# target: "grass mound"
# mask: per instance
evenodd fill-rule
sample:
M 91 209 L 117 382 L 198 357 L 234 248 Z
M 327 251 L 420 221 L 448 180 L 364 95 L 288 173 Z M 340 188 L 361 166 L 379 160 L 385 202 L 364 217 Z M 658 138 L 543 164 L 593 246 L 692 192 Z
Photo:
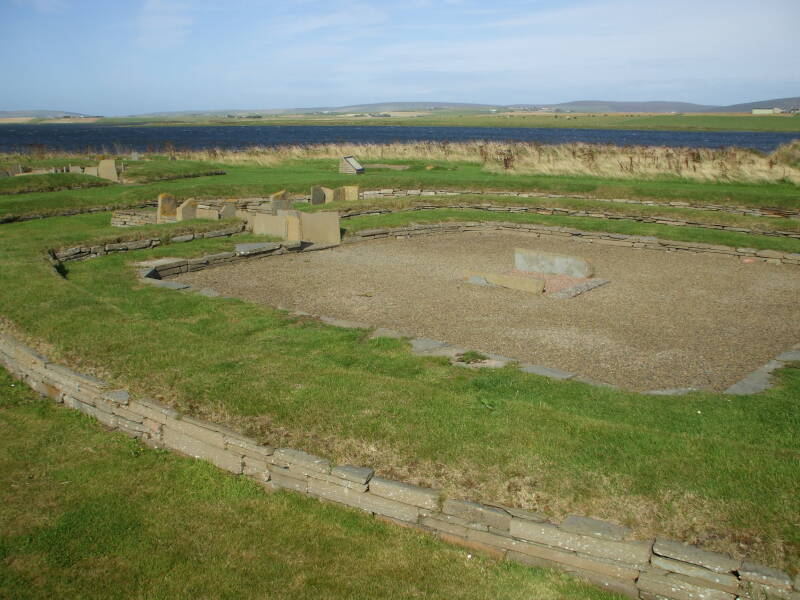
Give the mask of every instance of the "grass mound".
M 98 187 L 105 187 L 111 185 L 111 181 L 88 175 L 73 173 L 50 173 L 46 174 L 26 175 L 21 176 L 0 178 L 0 195 L 6 195 L 74 190 Z

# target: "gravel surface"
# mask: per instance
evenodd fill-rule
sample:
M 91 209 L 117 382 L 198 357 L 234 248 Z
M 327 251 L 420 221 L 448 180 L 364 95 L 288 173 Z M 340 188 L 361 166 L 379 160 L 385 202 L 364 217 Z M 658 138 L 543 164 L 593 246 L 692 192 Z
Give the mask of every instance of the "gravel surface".
M 496 353 L 522 361 L 566 370 L 635 390 L 688 387 L 722 390 L 800 341 L 800 267 L 760 263 L 744 264 L 729 256 L 655 251 L 614 247 L 524 233 L 481 233 L 423 236 L 405 240 L 387 239 L 348 245 L 320 252 L 286 255 L 182 275 L 180 280 L 255 302 L 398 330 L 408 335 L 431 338 L 478 351 Z M 515 246 L 579 256 L 594 262 L 597 276 L 612 282 L 573 299 L 555 300 L 510 289 L 472 285 L 462 280 L 463 271 L 512 272 Z

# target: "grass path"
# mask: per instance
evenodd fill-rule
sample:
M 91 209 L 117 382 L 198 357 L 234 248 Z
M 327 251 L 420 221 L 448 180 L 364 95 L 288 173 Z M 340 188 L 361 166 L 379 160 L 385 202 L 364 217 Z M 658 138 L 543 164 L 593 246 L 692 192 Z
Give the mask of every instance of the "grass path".
M 208 464 L 146 448 L 120 434 L 106 431 L 89 419 L 36 396 L 0 369 L 0 548 L 0 597 L 9 598 L 235 598 L 374 598 L 553 599 L 611 600 L 613 596 L 554 573 L 469 555 L 427 536 L 381 523 L 364 514 L 285 492 L 266 494 L 256 483 L 224 474 Z

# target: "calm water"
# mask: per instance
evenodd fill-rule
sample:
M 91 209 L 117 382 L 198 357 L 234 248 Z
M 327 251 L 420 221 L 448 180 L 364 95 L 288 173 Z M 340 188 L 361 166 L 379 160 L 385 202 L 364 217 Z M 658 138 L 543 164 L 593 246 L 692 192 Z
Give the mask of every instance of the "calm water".
M 770 152 L 779 145 L 800 137 L 798 132 L 703 132 L 581 129 L 441 127 L 353 126 L 224 126 L 136 127 L 97 125 L 66 125 L 0 125 L 0 151 L 26 151 L 33 143 L 57 150 L 137 151 L 158 150 L 168 143 L 179 149 L 223 148 L 232 149 L 258 145 L 267 146 L 346 142 L 380 143 L 418 141 L 467 141 L 471 140 L 520 141 L 553 144 L 571 142 L 604 143 L 619 145 L 644 145 L 717 148 L 735 146 Z

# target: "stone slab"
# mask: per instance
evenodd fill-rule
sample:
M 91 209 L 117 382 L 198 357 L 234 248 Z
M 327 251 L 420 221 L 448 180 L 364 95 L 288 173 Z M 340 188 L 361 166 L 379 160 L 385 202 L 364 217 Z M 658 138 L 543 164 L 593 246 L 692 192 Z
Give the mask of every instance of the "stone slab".
M 515 253 L 514 264 L 516 269 L 520 271 L 535 272 L 553 274 L 560 274 L 580 278 L 588 278 L 594 276 L 594 267 L 588 261 L 575 257 L 529 249 L 516 248 Z
M 469 283 L 473 279 L 483 280 L 487 284 L 520 291 L 528 292 L 534 294 L 542 294 L 545 284 L 544 280 L 532 277 L 516 276 L 490 272 L 480 273 L 469 272 L 464 276 Z
M 792 586 L 792 581 L 787 574 L 779 570 L 753 563 L 748 561 L 744 561 L 738 570 L 740 578 L 745 581 L 750 581 L 789 590 Z
M 309 492 L 317 496 L 369 512 L 409 522 L 413 522 L 418 519 L 419 511 L 417 507 L 389 499 L 377 496 L 369 492 L 362 492 L 323 481 L 309 478 Z
M 561 529 L 570 532 L 615 541 L 622 541 L 630 537 L 632 530 L 626 527 L 592 518 L 575 515 L 568 515 L 560 525 Z
M 338 244 L 341 242 L 340 219 L 338 212 L 319 212 L 315 213 L 300 213 L 299 217 L 300 223 L 300 235 L 298 239 L 309 242 L 327 244 Z M 295 239 L 290 236 L 289 239 Z
M 395 481 L 373 476 L 369 484 L 369 490 L 371 494 L 392 500 L 432 510 L 438 509 L 439 505 L 440 492 L 429 488 L 425 488 L 402 482 Z
M 657 555 L 701 566 L 718 573 L 729 573 L 737 570 L 740 566 L 740 561 L 732 559 L 730 556 L 724 554 L 702 550 L 698 548 L 662 538 L 656 538 L 653 548 L 653 553 Z
M 288 466 L 301 467 L 312 472 L 327 474 L 331 472 L 331 466 L 328 460 L 302 451 L 286 448 L 279 448 L 273 452 L 271 459 L 274 463 L 283 466 Z
M 443 513 L 461 518 L 469 522 L 484 524 L 499 530 L 508 531 L 511 520 L 511 515 L 505 511 L 501 509 L 463 500 L 448 499 L 443 502 L 442 507 Z
M 99 177 L 105 179 L 116 182 L 119 180 L 118 177 L 115 160 L 111 159 L 100 160 L 97 168 Z
M 214 445 L 208 444 L 176 430 L 170 427 L 165 427 L 162 433 L 162 443 L 166 446 L 192 457 L 205 460 L 224 470 L 237 474 L 242 474 L 242 458 Z
M 662 575 L 646 572 L 641 574 L 637 582 L 637 587 L 642 591 L 663 596 L 675 600 L 734 600 L 735 595 L 719 590 L 705 588 L 685 582 L 674 575 Z
M 539 365 L 534 365 L 523 363 L 519 365 L 520 371 L 531 374 L 538 375 L 550 378 L 562 380 L 567 380 L 576 377 L 574 373 L 567 372 L 559 369 L 547 367 Z
M 549 294 L 548 297 L 554 299 L 568 299 L 576 297 L 589 291 L 610 283 L 609 280 L 595 278 Z
M 331 475 L 352 482 L 362 484 L 367 484 L 374 475 L 374 470 L 370 468 L 347 465 L 340 465 L 331 469 Z
M 238 255 L 255 255 L 270 252 L 277 250 L 282 247 L 280 243 L 266 242 L 254 242 L 252 243 L 241 243 L 235 245 L 235 253 Z
M 680 574 L 691 578 L 706 581 L 708 586 L 732 593 L 736 593 L 739 586 L 739 581 L 737 577 L 731 574 L 719 573 L 688 563 L 654 555 L 651 560 L 652 565 L 663 570 Z
M 553 525 L 545 523 L 538 523 L 514 518 L 511 523 L 510 532 L 512 536 L 520 538 L 543 545 L 551 546 L 596 557 L 618 561 L 642 568 L 649 563 L 651 552 L 651 542 L 626 542 L 608 541 L 564 531 Z

